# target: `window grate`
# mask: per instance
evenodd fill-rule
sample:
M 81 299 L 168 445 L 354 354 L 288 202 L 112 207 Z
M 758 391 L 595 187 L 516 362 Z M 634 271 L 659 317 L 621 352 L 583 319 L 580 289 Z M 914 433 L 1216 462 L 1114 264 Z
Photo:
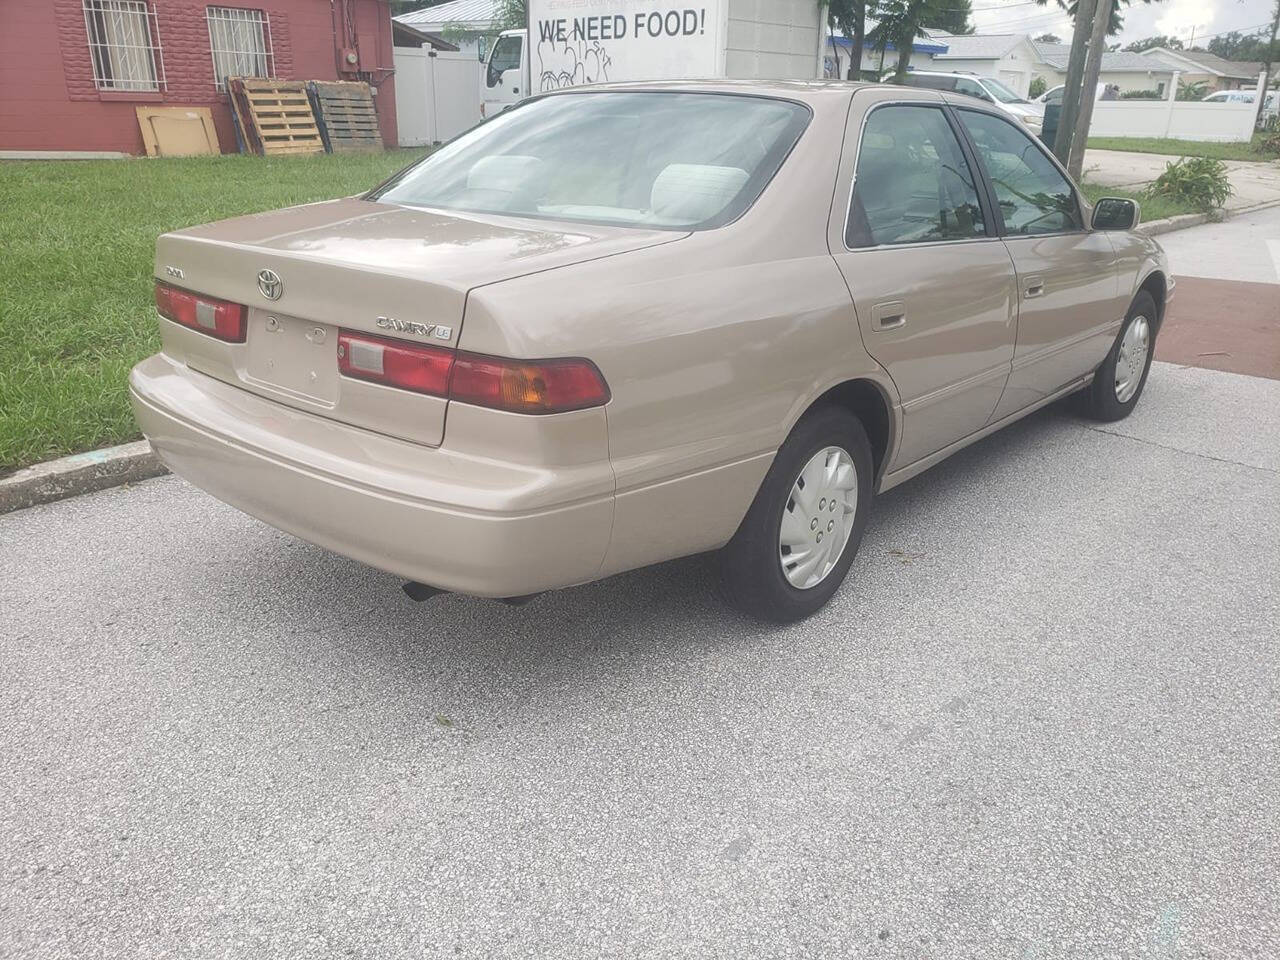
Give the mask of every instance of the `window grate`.
M 146 0 L 81 0 L 96 88 L 107 91 L 159 91 L 165 87 L 164 65 L 154 6 Z
M 208 6 L 206 12 L 216 89 L 225 92 L 225 79 L 229 76 L 240 76 L 269 78 L 275 76 L 275 66 L 271 38 L 269 16 L 260 10 L 226 7 Z

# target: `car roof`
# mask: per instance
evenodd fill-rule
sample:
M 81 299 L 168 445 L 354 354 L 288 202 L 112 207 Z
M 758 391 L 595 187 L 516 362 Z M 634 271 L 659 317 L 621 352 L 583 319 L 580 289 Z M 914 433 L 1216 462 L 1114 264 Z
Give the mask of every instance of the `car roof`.
M 856 89 L 877 88 L 879 84 L 837 80 L 747 80 L 707 79 L 703 80 L 675 80 L 616 82 L 583 85 L 545 93 L 549 96 L 584 94 L 603 91 L 721 93 L 744 95 L 768 96 L 805 102 L 849 97 Z

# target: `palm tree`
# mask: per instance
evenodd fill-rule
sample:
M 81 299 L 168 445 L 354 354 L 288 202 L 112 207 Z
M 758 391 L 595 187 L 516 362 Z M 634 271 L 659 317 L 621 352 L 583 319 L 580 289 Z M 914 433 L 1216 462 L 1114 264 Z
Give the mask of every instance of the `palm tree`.
M 845 79 L 855 80 L 860 79 L 863 48 L 866 40 L 866 20 L 869 10 L 874 5 L 874 1 L 860 0 L 821 0 L 819 5 L 828 7 L 828 22 L 838 30 L 850 44 L 851 58 L 849 68 Z
M 898 56 L 894 79 L 900 81 L 906 73 L 915 40 L 920 36 L 922 26 L 944 14 L 948 0 L 883 0 L 878 9 L 879 24 L 873 32 L 873 43 L 882 51 L 891 43 L 896 47 Z

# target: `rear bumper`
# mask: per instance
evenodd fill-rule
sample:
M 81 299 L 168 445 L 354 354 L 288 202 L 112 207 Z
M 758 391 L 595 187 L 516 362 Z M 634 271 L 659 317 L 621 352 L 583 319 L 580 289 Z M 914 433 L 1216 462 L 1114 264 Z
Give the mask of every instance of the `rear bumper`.
M 599 576 L 613 521 L 612 471 L 607 461 L 560 470 L 514 465 L 440 448 L 429 448 L 332 421 L 258 397 L 193 371 L 161 354 L 140 363 L 130 376 L 131 399 L 138 422 L 162 460 L 178 475 L 243 511 L 310 542 L 410 580 L 461 593 L 497 597 L 518 596 L 587 581 Z M 575 499 L 556 503 L 557 483 Z

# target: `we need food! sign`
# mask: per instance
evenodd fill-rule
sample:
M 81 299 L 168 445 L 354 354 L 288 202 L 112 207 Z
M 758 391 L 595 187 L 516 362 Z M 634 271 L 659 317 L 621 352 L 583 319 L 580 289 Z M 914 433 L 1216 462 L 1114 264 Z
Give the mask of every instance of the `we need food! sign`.
M 577 85 L 613 81 L 715 77 L 721 70 L 724 0 L 708 2 L 664 3 L 651 0 L 528 0 L 531 86 L 538 93 Z

